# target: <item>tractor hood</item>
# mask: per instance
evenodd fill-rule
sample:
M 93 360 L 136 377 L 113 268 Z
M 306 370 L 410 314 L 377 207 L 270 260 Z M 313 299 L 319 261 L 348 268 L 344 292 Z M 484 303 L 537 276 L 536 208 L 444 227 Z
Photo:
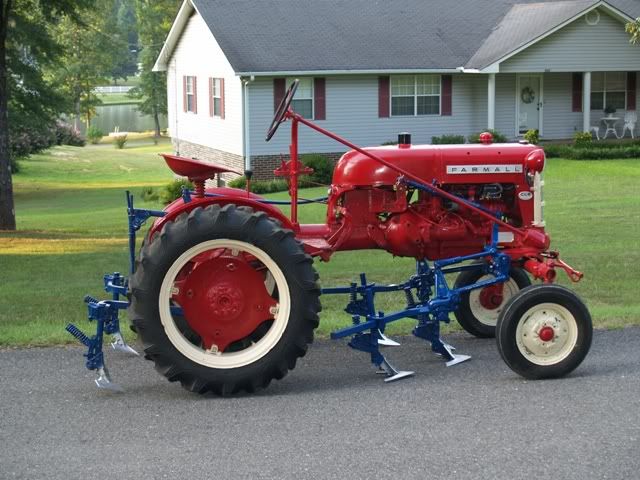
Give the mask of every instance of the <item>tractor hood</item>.
M 429 183 L 436 179 L 439 184 L 456 183 L 499 182 L 514 183 L 521 179 L 529 164 L 527 160 L 535 150 L 540 152 L 536 155 L 544 161 L 544 154 L 540 148 L 534 145 L 514 143 L 499 144 L 429 145 L 403 145 L 366 148 L 370 152 Z M 333 185 L 345 187 L 392 185 L 396 183 L 399 175 L 396 171 L 359 152 L 349 151 L 342 156 L 335 167 L 333 178 Z

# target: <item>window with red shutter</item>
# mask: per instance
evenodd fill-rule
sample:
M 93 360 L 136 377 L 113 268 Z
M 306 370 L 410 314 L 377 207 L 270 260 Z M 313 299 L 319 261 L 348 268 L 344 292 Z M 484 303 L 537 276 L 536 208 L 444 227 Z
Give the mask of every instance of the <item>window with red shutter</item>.
M 379 85 L 378 94 L 378 101 L 379 113 L 378 111 L 379 118 L 384 118 L 389 117 L 390 95 L 390 76 L 381 76 L 378 80 Z

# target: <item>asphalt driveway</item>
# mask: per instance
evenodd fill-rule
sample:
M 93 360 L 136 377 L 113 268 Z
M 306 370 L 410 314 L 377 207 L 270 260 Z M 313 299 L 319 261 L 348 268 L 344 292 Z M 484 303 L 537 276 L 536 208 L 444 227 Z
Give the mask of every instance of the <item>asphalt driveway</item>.
M 375 375 L 364 354 L 350 350 L 342 342 L 318 341 L 288 377 L 256 395 L 225 399 L 193 395 L 159 377 L 149 362 L 108 351 L 107 360 L 113 376 L 126 389 L 124 395 L 95 390 L 78 348 L 56 348 L 0 351 L 0 479 L 206 479 L 273 479 L 447 478 L 456 479 L 640 479 L 640 328 L 595 333 L 593 349 L 579 370 L 563 380 L 529 382 L 515 375 L 502 363 L 492 340 L 478 340 L 462 334 L 446 337 L 462 353 L 472 354 L 472 360 L 448 369 L 414 338 L 401 339 L 403 347 L 385 350 L 396 366 L 417 371 L 417 376 L 388 385 Z

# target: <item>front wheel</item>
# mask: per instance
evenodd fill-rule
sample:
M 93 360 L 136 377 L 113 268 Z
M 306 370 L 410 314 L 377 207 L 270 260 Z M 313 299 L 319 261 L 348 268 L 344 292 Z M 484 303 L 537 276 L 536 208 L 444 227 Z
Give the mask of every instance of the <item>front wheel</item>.
M 501 356 L 505 362 L 512 370 L 526 378 L 537 379 L 562 377 L 577 368 L 587 355 L 592 341 L 592 321 L 587 307 L 577 295 L 567 288 L 557 285 L 534 285 L 523 290 L 512 298 L 502 311 L 498 320 L 496 330 L 497 345 Z
M 131 282 L 132 300 L 129 312 L 142 340 L 147 357 L 155 363 L 157 370 L 171 381 L 179 381 L 186 389 L 200 393 L 211 391 L 223 395 L 263 388 L 273 379 L 280 379 L 295 366 L 297 358 L 303 356 L 312 340 L 320 309 L 317 275 L 308 256 L 291 231 L 282 228 L 279 223 L 262 212 L 230 204 L 222 207 L 218 205 L 195 209 L 178 217 L 143 246 Z
M 525 270 L 517 267 L 511 267 L 509 274 L 509 278 L 506 282 L 466 292 L 460 295 L 460 303 L 458 308 L 454 313 L 460 325 L 469 333 L 479 338 L 495 338 L 496 325 L 499 314 L 511 298 L 523 289 L 531 285 L 531 281 Z M 485 273 L 481 267 L 470 270 L 464 271 L 457 277 L 454 288 L 459 288 L 495 278 L 491 275 Z

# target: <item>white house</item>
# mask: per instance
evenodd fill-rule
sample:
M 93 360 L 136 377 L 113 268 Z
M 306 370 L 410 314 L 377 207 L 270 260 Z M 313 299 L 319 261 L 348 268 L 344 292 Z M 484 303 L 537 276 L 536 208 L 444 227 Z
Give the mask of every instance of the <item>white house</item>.
M 631 45 L 623 25 L 640 15 L 640 0 L 503 1 L 465 0 L 395 0 L 391 3 L 366 0 L 272 0 L 250 1 L 226 0 L 185 0 L 154 68 L 168 74 L 169 128 L 177 154 L 219 162 L 240 171 L 250 165 L 258 177 L 267 177 L 287 153 L 289 141 L 288 125 L 283 125 L 269 144 L 263 138 L 288 81 L 299 77 L 300 84 L 293 108 L 359 145 L 375 145 L 394 139 L 399 131 L 411 131 L 415 143 L 430 143 L 432 136 L 447 134 L 468 135 L 491 127 L 514 139 L 530 129 L 538 129 L 544 139 L 562 139 L 599 125 L 603 131 L 603 108 L 613 106 L 620 122 L 626 111 L 636 111 L 640 46 Z M 336 157 L 344 152 L 344 147 L 301 126 L 300 152 L 322 152 Z M 621 122 L 613 126 L 621 133 Z

